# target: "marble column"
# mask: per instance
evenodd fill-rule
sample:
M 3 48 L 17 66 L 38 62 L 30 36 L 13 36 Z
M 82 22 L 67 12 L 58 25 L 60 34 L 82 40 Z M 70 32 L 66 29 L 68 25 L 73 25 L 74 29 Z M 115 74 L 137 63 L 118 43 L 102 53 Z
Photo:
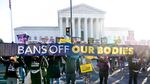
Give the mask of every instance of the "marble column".
M 60 33 L 60 37 L 64 36 L 63 35 L 63 26 L 62 21 L 63 23 L 63 18 L 61 17 L 60 16 L 59 21 Z
M 100 37 L 103 37 L 104 35 L 104 19 L 101 18 L 100 21 Z
M 72 37 L 75 37 L 75 18 L 72 18 Z
M 84 18 L 84 41 L 87 42 L 88 42 L 88 37 L 87 32 L 88 34 L 87 29 L 87 18 Z
M 78 37 L 82 38 L 81 37 L 81 18 L 78 18 Z
M 66 27 L 69 27 L 69 18 L 66 17 Z
M 99 39 L 100 30 L 99 25 L 100 27 L 99 23 L 99 19 L 97 17 L 96 20 L 96 39 L 99 40 L 100 38 Z
M 93 20 L 94 19 L 90 18 L 90 27 L 89 28 L 90 30 L 89 35 L 90 33 L 90 38 L 93 38 Z

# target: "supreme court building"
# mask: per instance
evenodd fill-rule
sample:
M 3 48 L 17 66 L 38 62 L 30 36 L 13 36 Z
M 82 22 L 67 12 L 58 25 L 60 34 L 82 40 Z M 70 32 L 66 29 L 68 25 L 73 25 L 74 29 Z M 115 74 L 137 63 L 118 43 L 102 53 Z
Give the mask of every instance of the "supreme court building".
M 72 37 L 76 37 L 80 39 L 80 41 L 87 42 L 88 42 L 89 39 L 93 39 L 93 41 L 100 41 L 102 37 L 104 37 L 105 32 L 104 25 L 104 18 L 105 12 L 101 10 L 94 8 L 85 4 L 79 4 L 81 5 L 73 6 L 72 9 Z M 70 19 L 70 6 L 69 8 L 61 9 L 63 10 L 58 10 L 58 27 L 46 26 L 24 26 L 15 28 L 14 33 L 15 31 L 15 42 L 18 42 L 17 35 L 20 34 L 25 33 L 29 35 L 30 36 L 29 41 L 40 41 L 44 38 L 48 39 L 48 41 L 54 39 L 56 39 L 56 37 L 66 37 L 66 27 L 70 27 L 71 22 Z
M 105 12 L 86 5 L 85 4 L 81 4 L 81 5 L 74 6 L 72 9 L 72 35 L 73 37 L 77 37 L 81 38 L 82 41 L 87 42 L 88 42 L 88 38 L 94 38 L 95 40 L 99 40 L 102 36 L 104 25 L 103 27 L 104 23 L 104 16 Z M 59 10 L 58 13 L 58 18 L 60 19 L 58 19 L 60 31 L 60 36 L 64 36 L 65 34 L 65 29 L 66 27 L 70 27 L 70 8 L 66 8 L 66 9 Z
M 73 6 L 72 9 L 72 37 L 76 37 L 85 42 L 88 42 L 89 37 L 90 38 L 94 38 L 94 40 L 100 40 L 103 34 L 104 24 L 104 18 L 105 12 L 100 10 L 84 4 L 79 4 L 81 5 Z M 31 40 L 40 40 L 42 36 L 43 37 L 48 37 L 46 38 L 54 37 L 52 38 L 60 37 L 64 37 L 66 34 L 66 30 L 65 32 L 66 27 L 70 27 L 70 8 L 66 8 L 58 11 L 58 28 L 54 27 L 49 27 L 28 26 L 19 27 L 15 29 L 15 37 L 18 34 L 25 32 L 25 33 L 29 34 Z M 36 33 L 37 31 L 39 33 Z M 17 37 L 16 40 L 17 42 Z M 34 32 L 35 30 L 36 32 Z M 51 34 L 52 33 L 54 34 Z

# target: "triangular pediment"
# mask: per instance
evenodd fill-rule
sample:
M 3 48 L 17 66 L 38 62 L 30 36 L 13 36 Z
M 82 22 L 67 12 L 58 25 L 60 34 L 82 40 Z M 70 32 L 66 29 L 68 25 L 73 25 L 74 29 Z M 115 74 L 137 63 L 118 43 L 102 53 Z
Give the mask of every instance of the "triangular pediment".
M 85 4 L 79 4 L 81 5 L 73 6 L 72 8 L 72 12 L 75 13 L 89 13 L 87 14 L 92 13 L 99 13 L 97 14 L 101 13 L 104 14 L 105 12 L 90 6 Z M 59 12 L 63 13 L 67 13 L 70 12 L 70 7 L 68 8 L 64 8 L 66 9 L 59 10 Z

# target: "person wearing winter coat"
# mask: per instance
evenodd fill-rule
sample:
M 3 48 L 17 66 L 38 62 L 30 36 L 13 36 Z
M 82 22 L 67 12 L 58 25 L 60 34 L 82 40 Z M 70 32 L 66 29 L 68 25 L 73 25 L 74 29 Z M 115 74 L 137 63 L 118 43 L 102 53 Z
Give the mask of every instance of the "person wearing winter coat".
M 59 84 L 60 72 L 60 67 L 61 57 L 59 56 L 49 56 L 48 59 L 48 63 L 49 65 L 47 71 L 47 79 L 48 81 L 49 79 L 48 84 L 54 84 L 54 80 L 56 80 L 56 84 Z
M 41 63 L 40 65 L 41 61 L 41 57 L 37 56 L 32 56 L 31 59 L 31 63 L 29 68 L 31 75 L 31 80 L 32 84 L 42 84 L 42 75 L 41 72 L 42 74 L 41 67 Z
M 129 57 L 128 62 L 129 60 L 129 84 L 133 84 L 131 83 L 134 82 L 134 84 L 137 84 L 137 79 L 140 68 L 141 64 L 140 65 L 140 60 L 136 58 Z
M 41 56 L 31 56 L 30 59 L 31 60 L 27 62 L 29 62 L 27 65 L 27 69 L 28 67 L 29 72 L 31 75 L 31 83 L 34 84 L 42 84 L 43 74 L 42 73 L 42 69 L 43 63 L 44 63 L 48 64 L 47 59 L 46 61 L 45 57 Z
M 99 74 L 100 80 L 100 84 L 103 84 L 103 80 L 104 80 L 104 84 L 107 84 L 108 78 L 109 72 L 108 74 L 109 70 L 109 64 L 107 59 L 104 58 L 106 57 L 100 56 L 98 61 L 97 65 L 99 68 Z
M 19 84 L 18 72 L 18 68 L 22 66 L 23 64 L 23 62 L 21 58 L 19 56 L 19 59 L 16 58 L 16 56 L 10 56 L 8 60 L 6 60 L 1 57 L 0 58 L 0 62 L 2 62 L 6 67 L 5 77 L 7 80 L 7 84 Z
M 68 56 L 66 59 L 66 64 L 65 68 L 66 74 L 66 80 L 67 84 L 71 84 L 69 83 L 74 84 L 75 84 L 75 80 L 76 74 L 75 75 L 76 67 L 76 60 L 77 59 L 73 58 L 73 56 Z

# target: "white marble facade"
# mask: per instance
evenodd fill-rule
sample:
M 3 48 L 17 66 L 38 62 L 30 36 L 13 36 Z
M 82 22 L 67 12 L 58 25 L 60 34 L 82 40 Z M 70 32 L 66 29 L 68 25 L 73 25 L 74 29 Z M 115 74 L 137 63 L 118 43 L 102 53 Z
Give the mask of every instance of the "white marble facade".
M 88 38 L 94 38 L 96 40 L 100 40 L 100 38 L 101 38 L 103 34 L 104 22 L 104 18 L 105 12 L 98 9 L 96 9 L 92 7 L 88 6 L 84 4 L 79 4 L 81 5 L 74 6 L 72 9 L 72 37 L 78 37 L 85 42 L 88 42 Z M 65 29 L 66 27 L 70 27 L 70 8 L 66 8 L 66 9 L 59 10 L 58 13 L 58 24 L 60 25 L 58 25 L 60 29 L 60 36 L 65 36 L 66 32 L 65 34 Z
M 72 36 L 74 37 L 81 38 L 81 41 L 88 42 L 88 38 L 94 38 L 94 40 L 100 40 L 103 34 L 104 24 L 104 18 L 105 12 L 98 9 L 96 9 L 90 6 L 83 4 L 79 4 L 81 5 L 73 6 L 72 9 L 72 28 L 73 32 Z M 22 33 L 28 33 L 31 38 L 32 39 L 36 39 L 35 37 L 37 37 L 37 42 L 38 41 L 40 40 L 40 37 L 54 37 L 52 38 L 60 37 L 64 37 L 66 34 L 65 29 L 66 27 L 70 27 L 70 8 L 66 8 L 58 11 L 58 27 L 53 27 L 35 26 L 28 26 L 18 27 L 14 30 L 16 35 Z M 16 37 L 17 38 L 15 35 L 15 37 L 16 43 L 17 41 Z

